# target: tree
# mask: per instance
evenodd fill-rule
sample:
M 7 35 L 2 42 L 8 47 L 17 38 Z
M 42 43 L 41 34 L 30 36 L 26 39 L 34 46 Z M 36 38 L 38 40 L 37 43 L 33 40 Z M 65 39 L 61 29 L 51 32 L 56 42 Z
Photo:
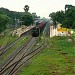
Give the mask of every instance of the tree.
M 69 5 L 65 5 L 65 11 L 58 11 L 54 13 L 52 13 L 49 15 L 53 20 L 54 24 L 56 21 L 62 24 L 62 27 L 71 28 L 75 28 L 75 6 Z
M 65 17 L 64 14 L 65 14 L 64 11 L 57 11 L 56 14 L 56 21 L 60 23 L 62 23 L 63 22 Z
M 65 6 L 65 8 L 67 8 L 65 12 L 65 19 L 63 27 L 64 25 L 68 28 L 74 28 L 75 27 L 74 23 L 75 19 L 75 6 L 69 5 Z
M 0 33 L 4 31 L 7 27 L 7 25 L 9 21 L 9 17 L 5 15 L 1 14 L 0 15 Z
M 15 25 L 15 16 L 17 20 L 18 19 L 21 20 L 21 18 L 24 13 L 25 12 L 21 12 L 11 11 L 9 9 L 1 7 L 0 10 L 0 14 L 7 15 L 9 18 L 10 16 L 11 21 L 10 21 L 9 25 L 12 25 L 8 27 L 13 27 L 11 26 Z
M 49 17 L 51 17 L 53 21 L 54 26 L 56 27 L 56 13 L 54 12 L 53 11 L 50 15 L 49 13 Z
M 75 21 L 73 21 L 73 28 L 75 28 Z
M 29 8 L 28 4 L 27 6 L 26 4 L 24 7 L 25 12 L 28 12 Z
M 65 5 L 65 13 L 68 9 L 69 11 L 72 7 L 72 5 Z
M 32 24 L 33 24 L 33 18 L 31 14 L 32 13 L 27 12 L 29 13 L 25 13 L 23 17 L 22 15 L 22 20 L 24 25 L 28 26 Z
M 34 22 L 37 17 L 36 13 L 32 13 L 33 21 L 34 19 Z
M 29 8 L 28 4 L 27 6 L 26 4 L 24 8 L 25 12 L 23 16 L 22 15 L 22 20 L 24 25 L 28 26 L 32 24 L 33 24 L 33 18 L 32 14 L 28 12 Z

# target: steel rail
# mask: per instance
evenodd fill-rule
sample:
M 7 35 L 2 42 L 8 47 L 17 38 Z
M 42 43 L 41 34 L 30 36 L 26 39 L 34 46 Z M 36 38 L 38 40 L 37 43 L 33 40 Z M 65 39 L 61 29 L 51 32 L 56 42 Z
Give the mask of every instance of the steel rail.
M 10 66 L 9 63 L 14 59 L 10 60 L 10 62 L 5 65 L 0 71 L 1 72 L 0 75 L 2 73 L 11 66 L 13 65 L 13 62 Z M 9 65 L 9 67 L 6 66 Z M 24 54 L 26 53 L 25 51 Z M 31 45 L 30 44 L 30 46 L 31 46 Z M 28 50 L 28 49 L 27 48 L 27 50 Z M 6 69 L 6 67 L 7 67 L 7 68 Z
M 41 52 L 39 51 L 41 51 L 46 47 L 42 45 L 41 46 L 28 54 L 26 55 L 28 56 L 24 56 L 18 61 L 17 62 L 13 68 L 12 69 L 7 75 L 12 75 L 16 72 L 17 72 L 18 69 L 25 63 L 30 59 L 36 55 L 37 54 Z M 25 61 L 24 58 L 25 58 L 28 57 Z M 23 62 L 21 61 L 24 60 Z M 29 56 L 30 56 L 30 57 L 29 58 Z M 20 64 L 19 65 L 19 63 L 20 63 Z

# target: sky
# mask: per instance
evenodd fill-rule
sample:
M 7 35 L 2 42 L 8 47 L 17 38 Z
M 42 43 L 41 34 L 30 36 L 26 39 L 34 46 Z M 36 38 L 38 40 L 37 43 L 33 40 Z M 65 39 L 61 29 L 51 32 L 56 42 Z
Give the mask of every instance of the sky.
M 8 9 L 12 11 L 24 12 L 24 9 L 23 9 L 25 5 L 29 5 L 30 9 L 29 7 L 29 12 L 34 13 L 32 12 L 36 12 L 37 15 L 43 17 L 48 17 L 50 13 L 62 10 L 64 11 L 64 8 L 66 4 L 70 4 L 75 6 L 75 0 L 0 0 L 0 7 L 3 7 Z

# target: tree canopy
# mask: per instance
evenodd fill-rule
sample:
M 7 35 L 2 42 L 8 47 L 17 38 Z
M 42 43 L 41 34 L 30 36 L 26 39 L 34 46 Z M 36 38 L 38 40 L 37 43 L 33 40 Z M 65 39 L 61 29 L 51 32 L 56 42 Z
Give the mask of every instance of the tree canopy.
M 21 16 L 25 13 L 23 12 L 9 11 L 11 10 L 7 9 L 2 7 L 1 9 L 0 7 L 0 14 L 7 15 L 9 18 L 10 16 L 11 21 L 10 19 L 10 24 L 14 25 L 15 23 L 15 18 L 21 20 Z
M 28 26 L 32 24 L 33 24 L 33 19 L 32 14 L 28 12 L 29 13 L 25 13 L 22 17 L 22 20 L 24 25 Z
M 29 7 L 30 6 L 26 5 L 24 7 L 25 12 L 28 12 L 29 11 Z
M 29 7 L 30 6 L 26 5 L 25 4 L 24 9 L 25 12 L 24 12 L 10 11 L 9 9 L 1 7 L 0 10 L 0 14 L 2 14 L 8 16 L 10 20 L 9 24 L 9 28 L 15 27 L 15 19 L 18 19 L 19 20 L 19 26 L 22 24 L 20 22 L 23 22 L 23 24 L 28 26 L 32 24 L 33 24 L 33 20 L 35 19 L 35 16 L 29 12 L 27 11 L 29 11 Z M 17 24 L 17 26 L 18 26 L 18 25 Z
M 58 22 L 62 24 L 62 27 L 71 28 L 75 28 L 75 6 L 69 5 L 65 5 L 65 11 L 61 11 L 63 10 L 55 12 L 54 12 L 49 15 L 53 20 L 53 22 Z
M 0 15 L 0 33 L 4 31 L 7 27 L 7 25 L 9 21 L 9 17 L 5 15 L 1 14 Z
M 49 17 L 51 17 L 53 21 L 54 26 L 56 27 L 56 13 L 54 12 L 50 14 Z
M 24 15 L 22 16 L 22 20 L 24 25 L 28 26 L 32 24 L 33 24 L 33 17 L 31 13 L 29 11 L 28 13 L 29 7 L 28 5 L 25 5 L 24 9 L 25 11 Z

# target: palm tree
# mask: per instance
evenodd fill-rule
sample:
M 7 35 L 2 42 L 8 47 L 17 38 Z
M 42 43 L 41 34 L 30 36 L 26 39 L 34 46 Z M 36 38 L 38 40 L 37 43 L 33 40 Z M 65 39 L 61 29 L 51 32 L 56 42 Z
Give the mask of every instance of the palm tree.
M 65 5 L 65 11 L 70 9 L 74 6 L 71 5 Z
M 25 12 L 28 12 L 29 11 L 29 7 L 30 6 L 26 5 L 24 7 Z

